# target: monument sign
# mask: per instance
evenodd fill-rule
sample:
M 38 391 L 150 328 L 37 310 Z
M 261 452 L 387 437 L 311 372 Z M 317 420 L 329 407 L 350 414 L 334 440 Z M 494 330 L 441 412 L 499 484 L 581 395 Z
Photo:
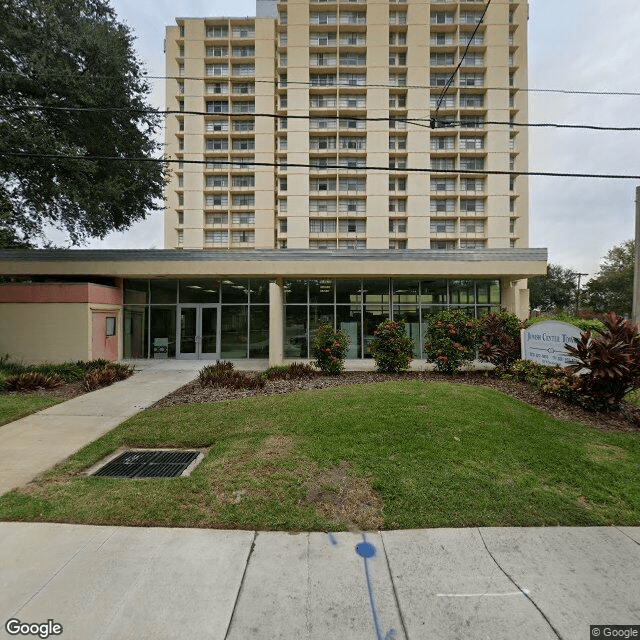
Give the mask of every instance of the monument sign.
M 530 360 L 543 365 L 565 367 L 578 362 L 564 349 L 566 344 L 574 345 L 580 338 L 582 330 L 570 324 L 558 321 L 545 321 L 533 325 L 521 331 L 522 359 Z

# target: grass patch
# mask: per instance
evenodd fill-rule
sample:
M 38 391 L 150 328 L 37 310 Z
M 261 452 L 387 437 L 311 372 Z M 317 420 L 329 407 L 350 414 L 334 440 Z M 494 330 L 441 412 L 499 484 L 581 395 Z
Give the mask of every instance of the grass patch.
M 34 396 L 25 396 L 9 394 L 0 394 L 0 426 L 16 420 L 58 403 L 60 400 L 55 398 Z
M 350 528 L 390 528 L 571 525 L 640 525 L 640 440 L 636 434 L 606 433 L 576 423 L 562 422 L 492 389 L 438 382 L 405 381 L 299 392 L 290 395 L 249 398 L 205 405 L 183 405 L 141 413 L 95 441 L 33 483 L 0 498 L 0 520 L 46 520 L 79 523 L 303 530 L 338 530 Z M 189 478 L 127 481 L 84 477 L 81 471 L 121 446 L 208 448 L 205 459 Z

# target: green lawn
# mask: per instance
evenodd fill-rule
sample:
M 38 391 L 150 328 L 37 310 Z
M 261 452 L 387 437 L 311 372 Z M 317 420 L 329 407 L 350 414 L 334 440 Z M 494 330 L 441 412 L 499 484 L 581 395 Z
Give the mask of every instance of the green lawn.
M 34 396 L 24 396 L 0 393 L 0 426 L 58 403 L 60 400 L 55 398 Z
M 44 520 L 82 523 L 302 530 L 334 530 L 349 527 L 378 528 L 568 525 L 640 525 L 640 438 L 637 434 L 605 433 L 579 424 L 563 422 L 493 390 L 473 386 L 409 381 L 363 385 L 202 405 L 178 406 L 139 414 L 53 469 L 40 481 L 0 498 L 0 520 Z M 83 477 L 82 471 L 122 445 L 159 447 L 174 446 L 208 448 L 206 458 L 189 479 L 120 480 Z

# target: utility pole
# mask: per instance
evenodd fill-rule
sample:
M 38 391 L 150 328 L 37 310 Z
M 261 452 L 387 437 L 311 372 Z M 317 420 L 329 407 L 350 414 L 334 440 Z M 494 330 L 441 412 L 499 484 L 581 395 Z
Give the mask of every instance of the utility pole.
M 633 293 L 632 316 L 632 321 L 637 327 L 640 320 L 640 186 L 636 188 L 636 210 L 635 233 L 635 251 L 634 270 Z

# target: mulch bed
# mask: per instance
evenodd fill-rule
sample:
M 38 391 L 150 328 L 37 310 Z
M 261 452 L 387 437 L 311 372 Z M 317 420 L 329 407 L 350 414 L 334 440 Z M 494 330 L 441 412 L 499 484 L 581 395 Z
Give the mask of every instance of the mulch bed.
M 539 390 L 523 382 L 502 379 L 488 375 L 483 372 L 468 372 L 455 375 L 449 375 L 436 372 L 416 372 L 401 374 L 384 374 L 376 372 L 345 372 L 337 376 L 327 376 L 321 375 L 308 379 L 278 380 L 268 381 L 263 389 L 235 390 L 224 388 L 201 387 L 197 380 L 192 381 L 154 404 L 150 409 L 154 409 L 177 405 L 199 403 L 211 403 L 249 397 L 279 395 L 302 390 L 331 388 L 359 384 L 406 380 L 422 380 L 427 383 L 438 381 L 476 385 L 494 389 L 520 400 L 558 419 L 582 423 L 603 431 L 640 432 L 640 406 L 628 404 L 619 413 L 593 413 L 555 397 L 545 395 Z
M 65 383 L 59 386 L 50 389 L 40 388 L 32 390 L 27 390 L 16 392 L 8 392 L 15 395 L 30 396 L 49 397 L 58 399 L 62 401 L 71 399 L 84 394 L 88 392 L 83 387 L 83 381 L 76 381 L 78 382 Z

